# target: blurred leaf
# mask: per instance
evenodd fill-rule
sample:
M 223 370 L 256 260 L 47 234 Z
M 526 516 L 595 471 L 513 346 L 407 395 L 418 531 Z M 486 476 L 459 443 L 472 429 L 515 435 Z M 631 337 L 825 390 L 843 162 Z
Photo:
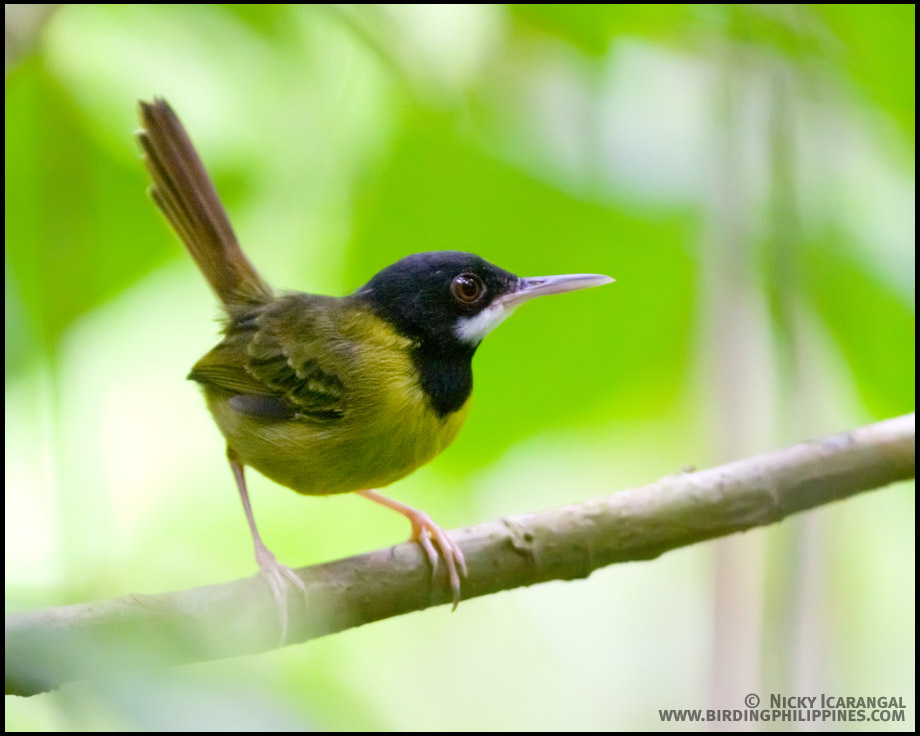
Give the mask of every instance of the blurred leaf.
M 590 56 L 604 56 L 614 40 L 624 35 L 641 36 L 655 41 L 685 45 L 691 40 L 708 48 L 714 34 L 723 34 L 743 43 L 773 47 L 797 61 L 829 63 L 837 74 L 861 88 L 868 98 L 895 117 L 904 132 L 912 137 L 915 123 L 915 4 L 722 5 L 686 4 L 511 4 L 509 9 L 513 18 L 524 27 L 531 27 L 570 42 Z
M 238 23 L 256 32 L 267 41 L 282 42 L 292 40 L 293 30 L 296 26 L 295 18 L 296 8 L 289 4 L 221 4 L 220 8 L 238 21 Z
M 807 245 L 804 255 L 803 285 L 805 293 L 824 320 L 848 362 L 857 388 L 873 416 L 879 419 L 914 411 L 915 402 L 915 316 L 913 305 L 905 303 L 902 297 L 873 272 L 871 268 L 853 258 L 839 233 L 831 233 L 825 240 Z
M 912 4 L 816 4 L 811 6 L 828 25 L 839 41 L 835 59 L 850 80 L 860 87 L 870 100 L 894 117 L 912 146 L 915 127 L 915 25 L 916 6 Z
M 40 56 L 22 62 L 6 82 L 6 108 L 16 113 L 6 117 L 6 255 L 11 277 L 27 308 L 28 317 L 46 347 L 53 347 L 74 319 L 121 291 L 164 260 L 171 252 L 158 224 L 158 217 L 145 193 L 146 182 L 140 158 L 132 169 L 113 159 L 88 130 L 82 113 L 66 90 L 47 72 Z M 127 129 L 122 146 L 134 146 Z
M 591 56 L 601 56 L 606 53 L 613 39 L 621 35 L 640 35 L 660 38 L 678 35 L 682 24 L 693 16 L 693 6 L 685 4 L 509 4 L 509 9 L 513 18 L 523 25 L 536 28 L 572 43 Z

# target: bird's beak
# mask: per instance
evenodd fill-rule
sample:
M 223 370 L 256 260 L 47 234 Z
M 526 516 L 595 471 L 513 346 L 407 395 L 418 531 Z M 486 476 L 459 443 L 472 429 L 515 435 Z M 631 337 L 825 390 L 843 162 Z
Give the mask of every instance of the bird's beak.
M 524 302 L 539 296 L 562 293 L 599 286 L 614 282 L 616 280 L 606 275 L 592 274 L 572 274 L 551 276 L 523 278 L 519 280 L 518 288 L 512 292 L 497 299 L 505 309 L 512 309 Z

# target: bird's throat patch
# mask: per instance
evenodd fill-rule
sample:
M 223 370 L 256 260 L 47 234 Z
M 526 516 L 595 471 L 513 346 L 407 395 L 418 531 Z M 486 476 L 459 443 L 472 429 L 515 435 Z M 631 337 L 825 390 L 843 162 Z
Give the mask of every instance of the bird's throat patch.
M 472 389 L 472 369 L 471 362 L 474 348 L 463 345 L 456 345 L 446 349 L 430 350 L 420 347 L 413 351 L 413 361 L 419 371 L 420 383 L 422 389 L 431 402 L 432 407 L 439 416 L 443 417 L 459 410 L 469 399 Z

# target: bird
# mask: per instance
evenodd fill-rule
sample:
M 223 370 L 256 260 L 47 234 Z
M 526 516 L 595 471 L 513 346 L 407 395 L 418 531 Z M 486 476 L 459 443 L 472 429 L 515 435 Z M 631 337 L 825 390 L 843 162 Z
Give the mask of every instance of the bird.
M 247 467 L 302 495 L 330 495 L 354 492 L 409 519 L 412 539 L 420 544 L 435 575 L 443 558 L 456 609 L 467 570 L 462 550 L 427 513 L 378 493 L 431 460 L 453 442 L 469 411 L 473 381 L 472 359 L 483 338 L 523 303 L 533 298 L 607 284 L 614 279 L 597 273 L 521 278 L 468 251 L 434 251 L 411 254 L 383 269 L 349 295 L 337 297 L 297 292 L 276 293 L 260 275 L 242 250 L 215 187 L 178 116 L 164 99 L 155 96 L 151 102 L 139 101 L 140 129 L 135 133 L 151 180 L 148 192 L 197 265 L 223 307 L 223 338 L 193 366 L 187 377 L 201 386 L 208 409 L 226 442 L 226 453 L 250 529 L 257 564 L 276 603 L 282 642 L 287 637 L 289 592 L 308 593 L 301 578 L 269 552 L 257 529 L 244 475 Z

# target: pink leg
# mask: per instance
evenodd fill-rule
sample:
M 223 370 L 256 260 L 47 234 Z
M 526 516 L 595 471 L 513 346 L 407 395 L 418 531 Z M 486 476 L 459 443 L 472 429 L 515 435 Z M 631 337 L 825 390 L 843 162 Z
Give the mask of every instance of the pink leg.
M 410 540 L 419 542 L 426 553 L 432 566 L 432 576 L 437 572 L 439 556 L 432 541 L 437 545 L 446 565 L 453 594 L 453 610 L 455 610 L 460 600 L 460 571 L 465 578 L 467 571 L 465 560 L 460 547 L 450 539 L 441 527 L 435 523 L 427 513 L 382 495 L 372 490 L 357 492 L 367 499 L 393 510 L 409 519 L 412 529 Z
M 251 533 L 255 550 L 255 557 L 261 573 L 268 584 L 274 598 L 279 613 L 282 644 L 286 640 L 289 620 L 287 606 L 288 591 L 291 586 L 295 587 L 306 597 L 307 593 L 304 583 L 291 569 L 277 561 L 274 555 L 265 546 L 258 532 L 250 502 L 244 476 L 244 466 L 239 461 L 234 451 L 228 447 L 227 456 L 235 478 Z

